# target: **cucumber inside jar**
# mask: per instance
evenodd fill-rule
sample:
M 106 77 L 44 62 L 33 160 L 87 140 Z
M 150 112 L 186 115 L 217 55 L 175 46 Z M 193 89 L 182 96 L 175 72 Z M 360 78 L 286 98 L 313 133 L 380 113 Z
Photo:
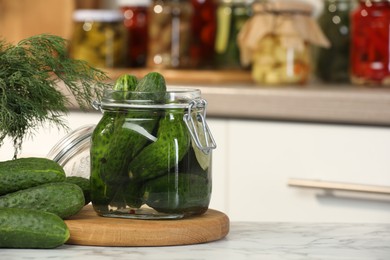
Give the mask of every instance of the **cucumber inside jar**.
M 101 102 L 104 115 L 96 127 L 92 136 L 91 157 L 91 198 L 94 209 L 100 216 L 148 219 L 173 219 L 202 214 L 208 209 L 211 195 L 211 152 L 205 152 L 194 143 L 193 133 L 187 124 L 191 124 L 197 135 L 197 140 L 203 144 L 205 139 L 210 137 L 210 133 L 202 134 L 206 125 L 203 113 L 201 121 L 195 120 L 197 113 L 205 112 L 205 101 L 200 98 L 200 90 L 174 90 L 166 91 L 164 78 L 160 74 L 153 72 L 139 80 L 126 76 L 119 78 L 113 90 Z M 114 92 L 119 90 L 123 92 Z
M 129 165 L 128 175 L 112 172 L 106 167 L 102 168 L 98 161 L 92 173 L 92 183 L 97 186 L 93 189 L 93 203 L 95 208 L 103 216 L 108 214 L 127 215 L 132 212 L 134 216 L 152 214 L 158 218 L 178 218 L 190 215 L 202 214 L 207 210 L 211 195 L 211 173 L 208 167 L 204 169 L 204 165 L 200 165 L 198 160 L 182 117 L 183 110 L 174 111 L 170 110 L 162 113 L 157 132 L 157 139 L 154 143 L 147 140 L 150 144 L 145 146 L 138 155 L 133 158 L 127 158 L 131 162 L 123 163 Z M 121 154 L 117 150 L 116 158 L 126 158 L 126 149 Z M 118 178 L 107 179 L 101 177 L 109 174 L 118 176 Z M 109 181 L 115 179 L 117 181 Z

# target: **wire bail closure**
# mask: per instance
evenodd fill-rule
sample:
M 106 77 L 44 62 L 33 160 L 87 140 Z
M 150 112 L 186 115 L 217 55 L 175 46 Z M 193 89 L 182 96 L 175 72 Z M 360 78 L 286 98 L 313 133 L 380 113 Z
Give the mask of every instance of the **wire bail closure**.
M 208 154 L 211 150 L 216 148 L 216 143 L 206 122 L 206 111 L 207 101 L 203 99 L 195 99 L 190 102 L 186 113 L 184 114 L 183 119 L 189 131 L 192 138 L 196 145 L 203 153 Z M 192 116 L 194 109 L 196 109 L 196 115 Z M 194 118 L 198 122 L 194 123 Z M 198 127 L 201 126 L 201 128 Z
M 92 105 L 92 106 L 94 109 L 99 111 L 102 112 L 102 109 L 101 102 L 100 102 L 96 100 L 94 100 L 91 105 Z

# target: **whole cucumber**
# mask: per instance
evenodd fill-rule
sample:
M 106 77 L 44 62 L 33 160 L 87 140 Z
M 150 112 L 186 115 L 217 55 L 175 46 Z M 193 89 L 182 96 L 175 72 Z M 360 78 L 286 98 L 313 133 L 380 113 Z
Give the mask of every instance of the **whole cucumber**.
M 169 173 L 171 169 L 177 168 L 179 163 L 187 152 L 190 144 L 190 138 L 187 127 L 183 119 L 184 111 L 182 110 L 175 110 L 171 109 L 166 111 L 164 117 L 161 118 L 159 122 L 157 136 L 157 140 L 143 149 L 134 159 L 130 164 L 129 169 L 129 177 L 134 180 L 142 182 L 159 176 L 165 174 Z
M 138 79 L 133 75 L 127 74 L 123 74 L 125 75 L 120 76 L 116 81 L 113 89 L 119 91 L 134 91 L 136 86 L 138 82 Z
M 125 74 L 121 76 L 115 81 L 115 84 L 113 89 L 117 91 L 113 93 L 113 98 L 117 101 L 123 101 L 129 98 L 129 94 L 130 92 L 135 90 L 135 86 L 137 85 L 138 81 L 138 79 L 133 75 Z
M 1 196 L 0 197 L 0 207 L 7 208 L 20 208 L 40 210 L 53 213 L 62 218 L 67 218 L 79 212 L 84 205 L 85 201 L 82 189 L 75 184 L 64 182 L 59 182 L 55 183 L 49 183 L 18 191 Z
M 138 183 L 134 184 L 129 178 L 128 172 L 129 164 L 138 153 L 148 144 L 155 140 L 153 134 L 160 118 L 160 112 L 139 108 L 141 109 L 106 111 L 104 116 L 95 129 L 92 137 L 91 158 L 92 167 L 91 177 L 92 202 L 96 211 L 104 211 L 108 205 L 119 208 L 124 207 L 126 204 L 136 208 L 142 204 L 142 191 Z M 127 99 L 145 103 L 160 103 L 165 100 L 166 86 L 164 77 L 160 74 L 152 71 L 145 76 L 134 86 L 136 80 L 126 80 L 123 78 L 118 84 L 117 89 L 130 90 L 126 95 Z
M 60 182 L 65 180 L 65 173 L 62 167 L 56 162 L 46 158 L 31 157 L 29 158 L 21 158 L 13 160 L 5 161 L 0 162 L 0 195 L 2 195 L 46 183 L 55 182 Z
M 0 208 L 0 247 L 5 248 L 55 248 L 65 243 L 69 239 L 70 235 L 69 229 L 63 220 L 57 215 L 47 212 L 37 210 L 13 208 Z
M 66 182 L 75 184 L 79 186 L 82 190 L 84 195 L 85 203 L 85 205 L 90 203 L 91 199 L 90 190 L 90 180 L 86 178 L 78 176 L 67 176 L 66 178 Z
M 166 96 L 166 84 L 165 79 L 160 73 L 156 72 L 150 72 L 143 77 L 138 83 L 135 88 L 135 90 L 131 97 L 131 99 L 135 100 L 139 100 L 148 101 L 152 103 L 164 103 Z
M 180 172 L 176 174 L 167 174 L 151 180 L 145 183 L 145 190 L 146 198 L 145 198 L 147 205 L 160 212 L 169 213 L 177 213 L 187 215 L 191 215 L 195 212 L 197 214 L 201 214 L 207 210 L 211 197 L 211 179 L 204 175 L 204 176 L 196 174 L 182 173 Z
M 158 122 L 160 115 L 154 112 L 140 109 L 127 112 L 123 111 L 116 111 L 111 114 L 112 119 L 108 127 L 110 130 L 106 131 L 107 122 L 102 122 L 98 124 L 99 128 L 95 129 L 93 139 L 95 142 L 91 150 L 91 156 L 94 164 L 93 171 L 98 171 L 99 176 L 107 183 L 117 185 L 122 183 L 128 179 L 127 170 L 130 162 L 140 151 L 144 146 L 150 142 L 150 136 Z M 164 93 L 166 92 L 165 78 L 160 74 L 155 72 L 151 72 L 141 79 L 136 86 L 122 86 L 123 89 L 129 89 L 134 90 L 131 94 L 131 99 L 150 98 L 150 92 L 157 93 Z M 135 81 L 122 81 L 122 84 L 134 84 Z M 165 98 L 165 94 L 161 96 L 160 94 L 159 99 Z M 140 93 L 143 96 L 135 96 Z

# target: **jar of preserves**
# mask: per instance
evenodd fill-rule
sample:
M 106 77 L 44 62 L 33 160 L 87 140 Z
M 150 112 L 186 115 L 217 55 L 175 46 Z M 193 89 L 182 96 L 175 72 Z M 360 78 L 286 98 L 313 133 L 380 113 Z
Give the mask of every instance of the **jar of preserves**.
M 119 0 L 118 4 L 123 14 L 124 18 L 124 24 L 127 29 L 128 33 L 127 48 L 128 59 L 125 64 L 130 67 L 144 67 L 146 64 L 147 51 L 148 33 L 148 10 L 151 4 L 151 0 Z
M 240 62 L 240 50 L 237 44 L 237 36 L 242 27 L 251 15 L 251 4 L 254 0 L 219 0 L 217 11 L 217 32 L 215 42 L 215 51 L 216 53 L 215 58 L 217 67 L 223 69 L 238 69 L 242 68 L 242 64 Z
M 92 135 L 90 155 L 91 165 L 91 198 L 94 209 L 101 216 L 143 219 L 175 219 L 204 213 L 207 209 L 210 201 L 212 180 L 211 175 L 211 152 L 216 146 L 206 122 L 206 101 L 200 97 L 200 90 L 190 89 L 172 89 L 165 92 L 127 92 L 111 90 L 106 91 L 101 102 L 94 104 L 104 112 Z
M 301 2 L 289 1 L 275 1 L 271 2 L 258 2 L 253 4 L 253 8 L 254 14 L 241 30 L 239 34 L 238 41 L 241 51 L 241 61 L 244 65 L 252 63 L 252 77 L 255 82 L 259 84 L 271 85 L 298 84 L 302 85 L 306 83 L 311 73 L 311 44 L 316 44 L 324 46 L 329 46 L 329 42 L 311 16 L 313 9 L 312 5 Z
M 318 20 L 319 25 L 330 42 L 331 46 L 328 48 L 324 48 L 320 47 L 316 49 L 315 67 L 315 73 L 318 79 L 327 83 L 344 82 L 348 82 L 350 75 L 349 71 L 350 49 L 350 12 L 355 6 L 355 2 L 352 0 L 326 0 L 324 3 L 324 9 Z
M 149 10 L 149 36 L 148 51 L 147 66 L 155 68 L 172 68 L 176 69 L 183 68 L 187 68 L 191 67 L 190 47 L 191 39 L 191 26 L 193 11 L 191 3 L 186 0 L 155 0 Z
M 126 37 L 126 32 L 123 23 L 123 16 L 119 11 L 113 10 L 101 10 L 81 9 L 75 11 L 73 17 L 75 23 L 73 35 L 71 41 L 70 50 L 71 56 L 75 59 L 85 60 L 92 65 L 98 67 L 122 67 L 124 64 L 126 49 L 125 43 Z
M 190 53 L 192 64 L 193 62 L 193 67 L 200 68 L 214 68 L 215 45 L 216 25 L 216 10 L 217 6 L 214 0 L 191 0 L 193 8 L 196 11 L 192 17 L 192 37 Z
M 390 23 L 390 2 L 386 0 L 374 0 L 370 1 L 360 1 L 359 6 L 352 12 L 351 17 L 351 82 L 360 85 L 390 85 L 390 64 L 389 57 L 390 35 L 389 29 Z

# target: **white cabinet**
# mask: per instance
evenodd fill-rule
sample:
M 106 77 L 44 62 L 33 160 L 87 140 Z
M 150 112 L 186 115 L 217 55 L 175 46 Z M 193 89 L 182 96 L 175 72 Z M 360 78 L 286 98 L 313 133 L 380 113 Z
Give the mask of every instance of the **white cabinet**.
M 42 127 L 35 132 L 33 136 L 26 138 L 23 143 L 22 152 L 18 157 L 42 156 L 46 156 L 54 145 L 62 138 L 68 133 L 62 129 L 58 129 L 55 127 L 46 126 Z M 68 124 L 70 131 L 85 125 L 92 124 L 97 124 L 101 117 L 101 114 L 97 112 L 85 112 L 71 111 L 65 118 Z M 13 148 L 12 143 L 8 138 L 0 148 L 0 160 L 7 160 L 12 159 L 13 155 Z
M 209 119 L 210 128 L 215 134 L 218 146 L 214 154 L 213 175 L 214 173 L 216 194 L 212 205 L 226 212 L 232 220 L 261 221 L 360 222 L 390 222 L 390 196 L 384 196 L 346 192 L 326 192 L 322 190 L 293 188 L 287 185 L 289 178 L 303 178 L 342 182 L 390 186 L 390 128 L 337 125 L 330 125 L 284 122 Z
M 208 117 L 208 123 L 217 143 L 217 148 L 213 153 L 213 193 L 210 207 L 227 213 L 232 221 L 283 221 L 338 222 L 390 222 L 390 196 L 377 196 L 361 193 L 332 193 L 321 190 L 296 188 L 287 186 L 288 178 L 302 178 L 365 184 L 390 186 L 390 128 L 380 127 L 317 124 L 252 120 L 221 119 Z M 63 130 L 59 131 L 55 128 L 41 128 L 33 138 L 25 141 L 21 156 L 46 156 L 55 143 L 66 134 Z M 73 111 L 67 117 L 71 130 L 87 124 L 95 124 L 100 120 L 101 114 L 97 112 L 86 113 Z M 13 152 L 11 143 L 7 140 L 0 150 L 0 160 L 11 159 Z

